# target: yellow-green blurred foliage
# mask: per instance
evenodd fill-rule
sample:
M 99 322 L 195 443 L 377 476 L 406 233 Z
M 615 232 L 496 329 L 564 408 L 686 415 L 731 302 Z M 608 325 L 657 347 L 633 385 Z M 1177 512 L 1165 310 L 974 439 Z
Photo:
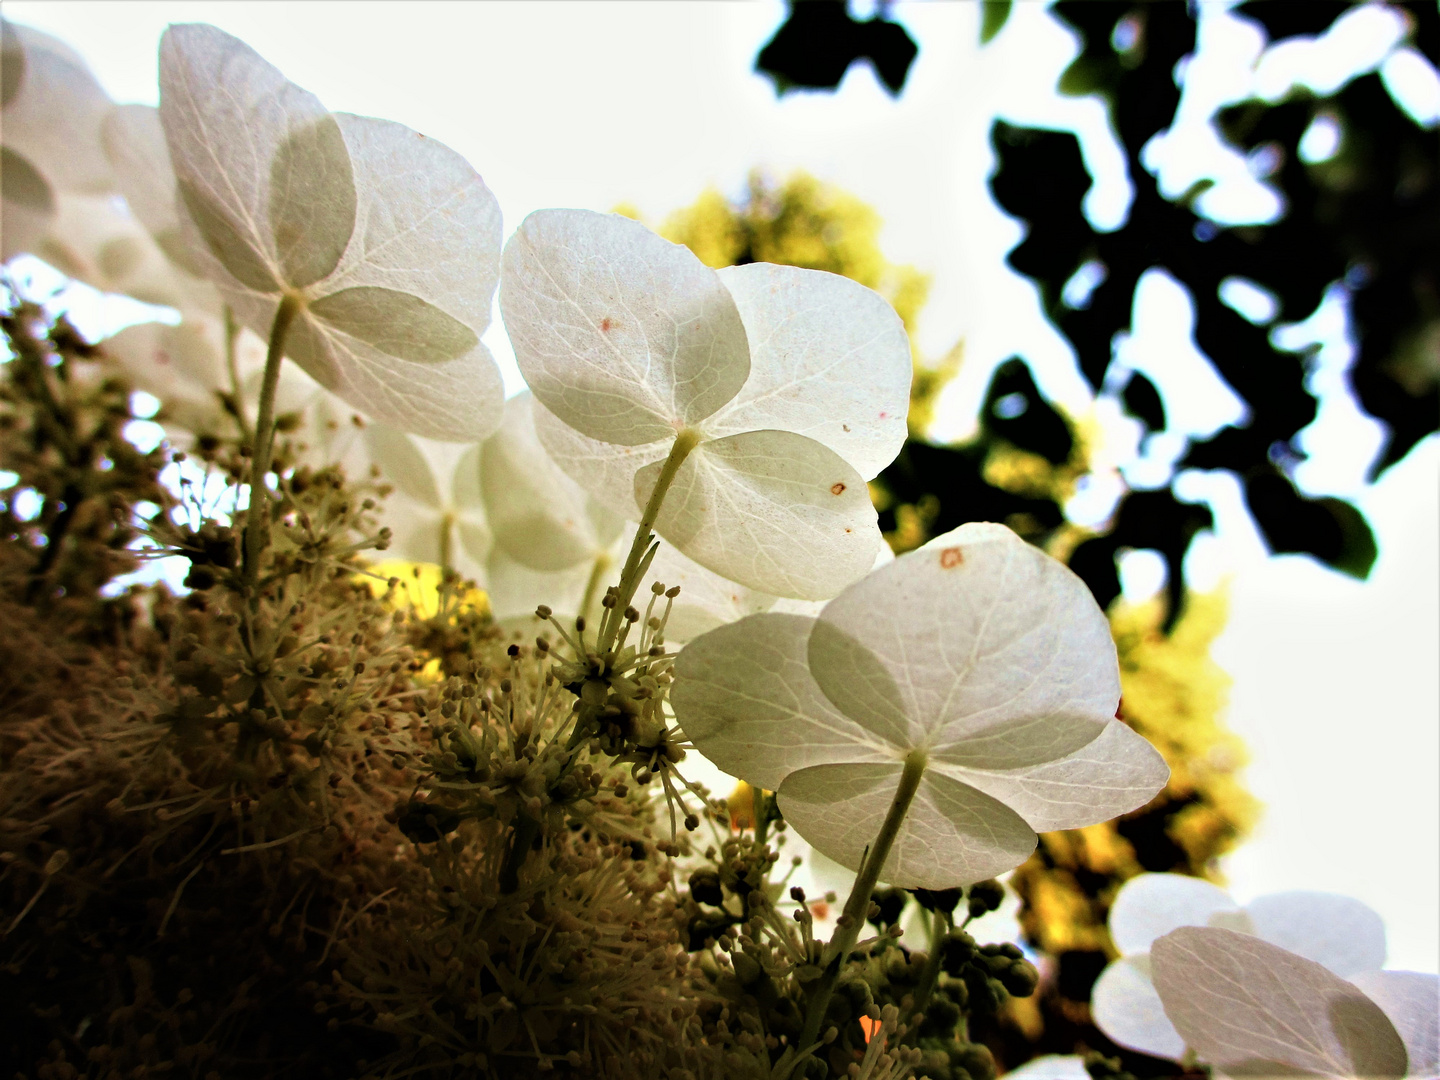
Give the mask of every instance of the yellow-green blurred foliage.
M 1083 829 L 1043 834 L 1036 854 L 1014 874 L 1011 883 L 1026 901 L 1020 918 L 1028 937 L 1048 952 L 1096 951 L 1114 955 L 1104 927 L 1110 901 L 1123 881 L 1145 870 L 1162 870 L 1215 878 L 1217 857 L 1234 847 L 1253 824 L 1258 806 L 1235 775 L 1247 758 L 1241 740 L 1220 723 L 1230 680 L 1210 656 L 1210 646 L 1225 623 L 1226 605 L 1222 593 L 1190 594 L 1185 612 L 1169 637 L 1160 632 L 1164 612 L 1158 599 L 1134 607 L 1117 602 L 1110 616 L 1120 662 L 1123 718 L 1160 750 L 1173 772 L 1168 786 L 1152 803 L 1122 818 Z

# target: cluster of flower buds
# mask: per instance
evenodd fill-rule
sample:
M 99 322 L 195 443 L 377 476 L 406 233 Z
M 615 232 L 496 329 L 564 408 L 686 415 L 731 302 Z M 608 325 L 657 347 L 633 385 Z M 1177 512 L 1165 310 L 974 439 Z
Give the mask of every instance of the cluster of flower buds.
M 699 815 L 687 808 L 681 791 L 689 789 L 704 803 L 704 796 L 676 769 L 685 756 L 682 737 L 667 721 L 666 703 L 673 676 L 674 655 L 666 650 L 664 631 L 680 587 L 654 582 L 643 614 L 633 605 L 620 606 L 620 588 L 608 587 L 601 603 L 603 614 L 592 637 L 587 637 L 588 621 L 581 615 L 567 631 L 547 604 L 537 607 L 535 616 L 553 626 L 567 647 L 570 655 L 557 658 L 552 677 L 574 696 L 574 724 L 564 752 L 571 753 L 587 742 L 592 753 L 611 758 L 616 765 L 628 766 L 631 778 L 639 788 L 659 780 L 670 812 L 672 840 L 676 830 L 677 809 L 687 831 L 693 832 L 699 825 Z

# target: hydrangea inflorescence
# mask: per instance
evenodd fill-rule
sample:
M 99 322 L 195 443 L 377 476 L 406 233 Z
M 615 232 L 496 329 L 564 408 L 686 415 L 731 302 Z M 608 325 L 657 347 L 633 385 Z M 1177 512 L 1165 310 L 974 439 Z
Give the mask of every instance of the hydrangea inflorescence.
M 378 1072 L 500 1071 L 517 1059 L 618 1074 L 642 1061 L 658 1075 L 838 1076 L 990 1080 L 995 1066 L 964 1020 L 1036 989 L 1038 974 L 1014 945 L 977 944 L 953 916 L 963 894 L 972 917 L 994 907 L 1003 887 L 979 882 L 1022 861 L 1041 830 L 1081 826 L 1139 806 L 1165 783 L 1163 760 L 1119 719 L 1115 653 L 1106 621 L 1078 577 L 1001 525 L 972 524 L 888 564 L 866 485 L 903 446 L 912 364 L 903 323 L 879 294 L 835 274 L 759 263 L 717 271 L 630 219 L 575 210 L 543 210 L 524 221 L 501 258 L 499 208 L 473 168 L 448 149 L 396 124 L 330 112 L 239 41 L 209 26 L 172 26 L 161 43 L 161 104 L 85 118 L 86 146 L 146 229 L 156 295 L 173 296 L 184 321 L 171 331 L 140 327 L 112 343 L 109 363 L 172 367 L 188 385 L 151 384 L 228 483 L 262 494 L 228 520 L 175 529 L 163 512 L 149 528 L 157 549 L 191 559 L 187 616 L 175 652 L 180 701 L 151 734 L 224 778 L 212 801 L 222 811 L 235 794 L 298 814 L 292 832 L 214 853 L 270 852 L 314 831 L 328 843 L 374 837 L 366 880 L 348 885 L 314 970 L 323 969 L 371 1035 L 397 1036 Z M 787 822 L 819 851 L 859 872 L 830 942 L 819 942 L 804 890 L 771 877 Z M 393 546 L 402 554 L 445 564 L 432 609 L 404 611 L 398 577 L 372 597 L 358 553 Z M 748 831 L 676 769 L 691 744 L 757 789 Z M 557 593 L 524 621 L 488 618 L 457 567 Z M 531 392 L 502 405 L 499 376 L 480 341 L 500 279 L 502 311 Z M 899 946 L 901 891 L 871 892 L 880 879 L 921 893 L 928 943 Z M 283 356 L 364 416 L 350 417 L 302 376 L 282 392 Z M 717 838 L 700 863 L 689 837 L 704 821 Z M 370 533 L 380 497 L 398 525 Z M 658 838 L 659 788 L 669 808 L 669 840 Z
M 498 206 L 474 168 L 446 146 L 392 122 L 327 111 L 315 97 L 289 81 L 245 44 L 211 26 L 181 25 L 170 27 L 161 43 L 159 113 L 177 183 L 180 225 L 190 254 L 222 291 L 242 322 L 267 336 L 287 303 L 293 308 L 284 350 L 320 383 L 376 418 L 435 438 L 471 442 L 495 429 L 503 396 L 498 370 L 478 338 L 488 325 L 498 273 L 501 222 Z
M 898 885 L 939 889 L 972 883 L 1014 867 L 1033 850 L 1037 830 L 1084 826 L 1137 807 L 1160 790 L 1169 771 L 1153 748 L 1114 717 L 1119 697 L 1114 650 L 1103 615 L 1078 577 L 1001 525 L 965 525 L 850 586 L 815 618 L 783 614 L 760 614 L 702 636 L 681 653 L 677 666 L 675 712 L 689 739 L 722 767 L 761 787 L 776 790 L 784 817 L 819 851 L 857 870 L 909 763 L 919 761 L 923 775 L 879 877 Z
M 907 338 L 897 315 L 879 295 L 840 276 L 761 263 L 714 272 L 688 251 L 626 218 L 574 210 L 549 210 L 530 215 L 506 247 L 500 303 L 520 366 L 540 406 L 535 419 L 541 440 L 561 466 L 609 506 L 630 513 L 649 502 L 658 483 L 670 487 L 655 530 L 696 562 L 751 589 L 802 599 L 827 599 L 871 568 L 881 541 L 865 483 L 897 454 L 905 438 L 911 366 Z
M 1436 1063 L 1436 977 L 1384 969 L 1387 933 L 1378 915 L 1359 900 L 1329 893 L 1297 891 L 1261 896 L 1243 907 L 1218 886 L 1189 876 L 1155 873 L 1132 878 L 1117 894 L 1109 918 L 1110 934 L 1122 956 L 1105 969 L 1094 987 L 1093 1006 L 1096 1025 L 1120 1046 L 1180 1062 L 1191 1048 L 1222 1068 L 1253 1057 L 1276 1062 L 1277 1075 L 1300 1074 L 1331 1054 L 1326 1067 L 1347 1069 L 1356 1075 L 1396 1075 L 1395 1038 L 1405 1043 L 1412 1075 L 1430 1075 Z M 1364 1021 L 1352 1030 L 1323 1003 L 1337 997 L 1351 998 Z M 1234 986 L 1248 986 L 1253 1000 L 1236 999 L 1223 985 L 1227 970 Z

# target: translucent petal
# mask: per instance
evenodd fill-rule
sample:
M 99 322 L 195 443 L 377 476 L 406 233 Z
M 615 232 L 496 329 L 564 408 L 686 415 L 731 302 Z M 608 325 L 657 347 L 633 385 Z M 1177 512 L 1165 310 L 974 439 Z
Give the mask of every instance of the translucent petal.
M 379 480 L 395 488 L 381 505 L 380 523 L 393 531 L 385 557 L 448 567 L 468 578 L 485 581 L 485 563 L 491 548 L 489 531 L 481 506 L 464 498 L 465 478 L 478 469 L 478 448 L 417 438 L 379 424 L 368 424 L 342 461 L 348 473 L 368 472 L 371 464 L 380 472 Z
M 1102 971 L 1091 992 L 1092 1017 L 1096 1026 L 1117 1044 L 1153 1056 L 1178 1061 L 1185 1053 L 1185 1043 L 1167 1017 L 1161 1000 L 1151 981 L 1148 955 L 1140 954 L 1115 960 Z
M 267 220 L 284 282 L 300 289 L 324 278 L 334 270 L 347 247 L 356 222 L 356 193 L 350 155 L 336 119 L 328 115 L 292 128 L 281 141 L 272 159 Z
M 502 224 L 498 202 L 467 159 L 442 143 L 394 122 L 340 113 L 335 115 L 352 158 L 358 201 L 358 221 L 352 241 L 336 273 L 312 292 L 317 296 L 359 286 L 373 286 L 414 295 L 480 334 L 490 325 L 493 296 L 498 283 Z
M 816 618 L 824 608 L 826 602 L 821 600 L 812 601 L 789 598 L 778 598 L 768 610 L 783 613 L 803 615 L 812 618 Z
M 637 520 L 643 508 L 635 502 L 635 475 L 642 467 L 666 459 L 674 440 L 673 434 L 654 442 L 631 446 L 605 442 L 586 436 L 557 417 L 537 401 L 534 406 L 533 415 L 538 437 L 550 457 L 568 475 L 602 504 Z
M 926 772 L 879 876 L 881 880 L 900 887 L 939 889 L 967 885 L 1014 868 L 1032 854 L 1037 836 L 1014 812 L 993 798 L 930 770 Z M 858 869 L 865 849 L 877 835 L 898 787 L 903 765 L 898 763 L 815 765 L 789 774 L 777 789 L 778 806 L 790 826 L 818 850 L 850 869 Z
M 759 614 L 719 628 L 692 641 L 678 655 L 671 700 L 678 723 L 698 750 L 722 769 L 754 785 L 774 791 L 794 771 L 819 764 L 865 762 L 891 763 L 903 760 L 904 750 L 891 746 L 839 713 L 826 701 L 808 672 L 805 646 L 814 621 L 797 615 Z M 843 863 L 834 852 L 815 844 Z
M 914 727 L 910 722 L 897 678 L 905 675 L 889 667 L 863 643 L 824 619 L 823 608 L 808 641 L 807 660 L 809 669 L 827 700 L 832 706 L 890 745 L 906 751 L 919 745 Z
M 869 649 L 890 674 L 900 696 L 895 702 L 871 701 L 867 709 L 910 724 L 912 745 L 926 744 L 952 764 L 1007 768 L 1065 756 L 1096 738 L 1115 713 L 1119 698 L 1118 669 L 1108 623 L 1084 583 L 1064 566 L 1000 525 L 972 523 L 960 527 L 864 578 L 827 605 L 821 620 Z M 811 660 L 813 673 L 833 702 L 863 701 L 847 663 Z M 970 744 L 982 733 L 1000 738 Z M 1013 731 L 1014 747 L 1004 744 Z
M 682 427 L 695 425 L 735 396 L 751 371 L 745 332 L 734 302 L 717 274 L 684 247 L 670 243 L 631 219 L 579 210 L 541 210 L 527 217 L 505 248 L 501 307 L 520 369 L 537 398 L 562 420 L 594 439 L 634 446 L 670 437 Z
M 833 451 L 810 439 L 783 431 L 754 431 L 701 443 L 685 460 L 676 475 L 656 523 L 656 531 L 692 559 L 724 577 L 772 595 L 814 600 L 830 597 L 870 569 L 881 540 L 865 481 Z M 661 462 L 643 468 L 635 477 L 635 500 L 643 506 L 660 474 Z
M 158 110 L 150 106 L 130 104 L 115 107 L 106 118 L 102 134 L 106 153 L 114 171 L 117 184 L 130 210 L 146 229 L 168 258 L 192 276 L 205 276 L 206 263 L 189 244 L 177 208 L 177 184 Z M 219 307 L 217 294 L 215 308 Z
M 174 420 L 187 430 L 216 433 L 229 422 L 222 411 L 216 391 L 225 385 L 222 330 L 217 324 L 190 319 L 179 324 L 147 323 L 129 326 L 107 339 L 102 346 L 105 355 L 118 363 L 134 386 L 163 399 L 161 423 Z
M 1353 1077 L 1399 1077 L 1406 1074 L 1407 1057 L 1403 1042 L 1385 1013 L 1357 988 L 1316 963 L 1253 936 L 1213 927 L 1182 927 L 1155 941 L 1151 954 L 1152 979 L 1172 1023 L 1198 1056 L 1232 1076 L 1312 1074 Z
M 308 413 L 322 396 L 329 396 L 320 386 L 297 366 L 288 364 L 281 367 L 277 385 L 275 409 L 277 417 L 292 414 Z M 258 402 L 262 386 L 267 347 L 252 331 L 241 328 L 236 343 L 237 368 L 240 375 L 242 399 L 248 402 Z M 229 385 L 227 374 L 225 386 Z
M 622 528 L 622 519 L 593 500 L 549 458 L 535 431 L 535 402 L 528 392 L 507 400 L 500 428 L 485 442 L 481 468 L 482 490 L 495 537 L 510 558 L 538 571 L 561 571 L 583 563 L 588 566 L 599 553 L 609 548 Z
M 413 294 L 372 286 L 353 286 L 321 297 L 309 305 L 309 312 L 316 318 L 373 347 L 384 355 L 421 364 L 444 363 L 464 356 L 478 345 L 478 337 L 470 328 Z
M 290 135 L 315 125 L 335 124 L 317 98 L 296 86 L 243 42 L 213 27 L 199 24 L 172 25 L 162 38 L 160 50 L 160 115 L 182 201 L 217 263 L 224 269 L 216 283 L 241 285 L 264 292 L 277 291 L 286 278 L 270 220 L 274 161 Z
M 455 521 L 455 534 L 459 546 L 451 548 L 459 566 L 469 566 L 474 568 L 463 572 L 484 586 L 487 579 L 485 567 L 492 551 L 492 538 L 487 524 L 478 516 L 462 515 Z
M 321 388 L 303 418 L 303 430 L 295 437 L 303 460 L 318 467 L 338 462 L 353 481 L 368 478 L 371 465 L 368 450 L 364 447 L 363 432 L 368 423 L 355 410 L 337 396 Z M 289 370 L 305 375 L 297 365 L 282 365 L 282 382 Z
M 447 524 L 444 514 L 433 507 L 419 502 L 398 490 L 384 501 L 378 521 L 392 530 L 390 545 L 384 557 L 407 561 L 441 565 L 443 561 Z
M 1273 944 L 1323 965 L 1336 974 L 1347 978 L 1362 972 L 1382 968 L 1386 955 L 1386 931 L 1381 917 L 1361 901 L 1345 896 L 1318 892 L 1292 891 L 1263 896 L 1245 906 L 1254 934 Z
M 433 438 L 461 442 L 483 439 L 498 424 L 503 395 L 498 371 L 479 339 L 489 321 L 491 299 L 498 277 L 501 220 L 494 198 L 468 162 L 441 144 L 392 122 L 325 112 L 317 99 L 295 86 L 244 44 L 210 26 L 177 26 L 162 39 L 161 118 L 191 232 L 197 228 L 213 260 L 210 270 L 243 320 L 260 334 L 268 334 L 276 300 L 281 285 L 305 287 L 311 310 L 295 319 L 286 352 L 327 388 L 378 420 Z
M 192 435 L 220 435 L 233 438 L 236 433 L 235 419 L 222 402 L 222 393 L 227 394 L 233 389 L 224 358 L 224 330 L 219 321 L 197 313 L 178 324 L 147 323 L 129 326 L 100 345 L 106 356 L 121 366 L 134 386 L 163 400 L 158 419 L 177 446 L 190 447 Z M 264 357 L 264 346 L 251 334 L 242 331 L 236 342 L 236 363 L 242 397 L 253 402 L 257 396 Z M 301 411 L 322 391 L 296 367 L 283 368 L 277 390 L 277 414 Z
M 750 346 L 750 376 L 738 394 L 701 425 L 708 436 L 716 437 L 763 429 L 780 429 L 804 435 L 832 448 L 868 481 L 897 456 L 907 435 L 907 417 L 913 365 L 907 335 L 893 308 L 877 293 L 840 275 L 766 263 L 755 263 L 718 270 L 739 311 Z
M 713 573 L 679 552 L 673 545 L 662 543 L 651 565 L 647 581 L 643 582 L 639 595 L 644 597 L 649 581 L 659 582 L 668 588 L 678 586 L 681 591 L 674 601 L 665 629 L 665 639 L 673 645 L 689 641 L 708 631 L 750 615 L 766 612 L 775 607 L 777 600 L 773 595 L 753 590 Z
M 19 34 L 14 26 L 7 20 L 0 18 L 0 108 L 8 107 L 15 99 L 23 83 L 26 67 L 24 47 Z
M 8 150 L 25 160 L 54 190 L 101 195 L 114 190 L 114 177 L 101 143 L 101 126 L 113 104 L 79 56 L 57 39 L 28 27 L 0 20 L 3 54 L 0 69 L 4 73 L 3 140 Z
M 415 441 L 407 434 L 382 424 L 369 424 L 363 432 L 363 441 L 371 459 L 383 474 L 383 479 L 391 483 L 399 493 L 432 511 L 443 514 L 446 502 L 430 463 Z
M 1017 1080 L 1089 1080 L 1089 1074 L 1082 1058 L 1076 1055 L 1056 1055 L 1050 1054 L 1035 1058 L 1015 1069 L 1009 1071 L 1004 1075 Z
M 49 183 L 29 161 L 8 146 L 0 145 L 0 231 L 0 259 L 7 261 L 16 254 L 35 251 L 51 230 L 56 215 L 56 196 Z
M 559 572 L 537 571 L 510 558 L 500 546 L 496 545 L 486 561 L 487 592 L 492 611 L 497 618 L 533 613 L 539 604 L 547 604 L 560 616 L 572 616 L 578 612 L 593 567 L 581 564 Z
M 484 510 L 483 494 L 481 486 L 481 445 L 467 447 L 456 459 L 451 477 L 452 503 L 460 511 L 477 513 L 483 516 Z M 454 444 L 435 444 L 448 447 Z
M 1098 738 L 1070 754 L 1048 762 L 1002 771 L 985 771 L 949 764 L 941 753 L 931 758 L 931 767 L 1000 799 L 1022 816 L 1037 832 L 1077 828 L 1112 818 L 1144 805 L 1162 789 L 1169 778 L 1169 767 L 1150 743 L 1118 720 L 1110 720 Z
M 1145 873 L 1131 879 L 1122 886 L 1111 905 L 1108 926 L 1114 946 L 1124 955 L 1147 952 L 1156 939 L 1181 926 L 1204 926 L 1215 913 L 1238 911 L 1238 904 L 1222 889 L 1200 878 L 1168 873 Z
M 216 319 L 220 313 L 220 294 L 214 286 L 183 271 L 161 250 L 145 229 L 109 196 L 60 194 L 56 197 L 56 212 L 43 239 L 30 250 L 65 274 L 105 292 L 122 293 L 148 303 L 178 308 L 185 316 L 200 315 Z
M 1350 980 L 1381 1008 L 1395 1026 L 1405 1045 L 1409 1062 L 1409 1076 L 1432 1078 L 1440 1074 L 1440 975 L 1405 971 L 1368 971 L 1355 976 Z
M 315 317 L 298 319 L 289 353 L 323 384 L 375 418 L 429 438 L 458 442 L 476 442 L 497 428 L 503 407 L 503 390 L 498 370 L 478 336 L 487 328 L 498 263 L 500 219 L 495 199 L 476 172 L 455 152 L 396 123 L 336 114 L 354 163 L 359 209 L 356 231 L 336 273 L 313 287 Z M 408 327 L 403 346 L 391 327 L 401 316 Z M 266 326 L 273 304 L 247 320 Z

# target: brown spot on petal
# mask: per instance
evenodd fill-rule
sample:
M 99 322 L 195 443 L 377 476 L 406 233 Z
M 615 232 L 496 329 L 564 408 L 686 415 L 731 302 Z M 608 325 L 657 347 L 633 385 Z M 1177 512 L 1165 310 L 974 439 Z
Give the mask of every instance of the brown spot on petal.
M 600 325 L 601 332 L 608 332 L 617 325 L 609 316 L 602 318 Z
M 940 553 L 940 564 L 943 569 L 953 569 L 963 563 L 963 555 L 961 547 L 952 547 L 943 549 Z
M 842 482 L 837 482 L 831 486 L 830 490 L 833 495 L 841 495 L 846 489 L 846 485 Z

